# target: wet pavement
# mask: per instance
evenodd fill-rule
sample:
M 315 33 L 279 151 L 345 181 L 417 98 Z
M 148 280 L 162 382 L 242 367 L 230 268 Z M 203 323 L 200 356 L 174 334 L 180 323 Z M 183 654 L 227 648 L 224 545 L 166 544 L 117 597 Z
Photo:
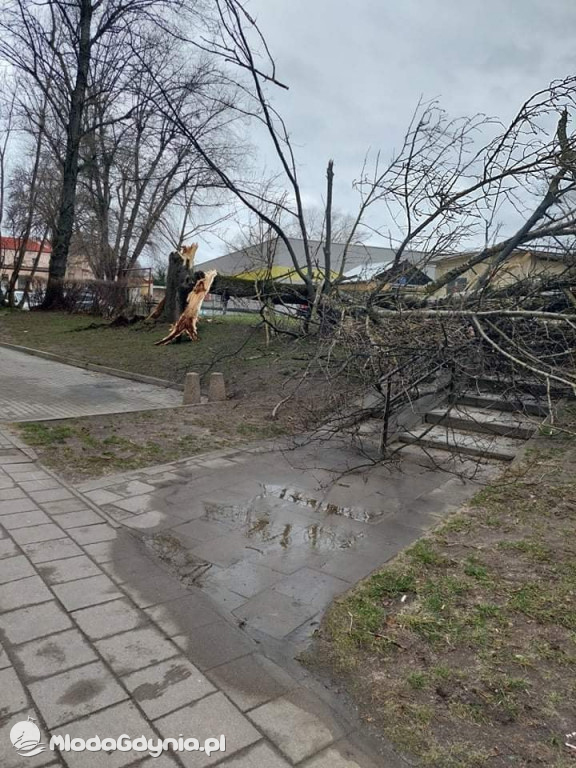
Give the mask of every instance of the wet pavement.
M 79 485 L 79 489 L 108 516 L 140 537 L 144 547 L 183 584 L 200 588 L 208 597 L 277 661 L 291 659 L 304 648 L 330 602 L 418 538 L 450 511 L 457 509 L 478 487 L 478 482 L 490 473 L 488 467 L 472 482 L 408 458 L 395 467 L 358 466 L 360 458 L 345 442 L 334 439 L 327 441 L 276 442 L 244 450 L 234 449 Z
M 322 605 L 338 579 L 318 572 L 313 587 L 306 573 L 316 561 L 304 557 L 305 566 L 295 567 L 292 552 L 335 553 L 340 545 L 317 546 L 324 533 L 303 535 L 307 520 L 290 523 L 302 533 L 297 540 L 290 531 L 276 539 L 276 528 L 294 506 L 303 515 L 305 510 L 273 493 L 262 497 L 263 509 L 253 519 L 249 511 L 208 518 L 202 497 L 194 494 L 185 465 L 146 470 L 146 480 L 126 477 L 100 497 L 128 526 L 111 521 L 87 498 L 36 463 L 34 453 L 0 431 L 0 764 L 4 768 L 24 768 L 28 766 L 198 768 L 215 764 L 230 768 L 399 768 L 406 763 L 383 744 L 373 742 L 344 704 L 287 657 L 280 665 L 231 613 L 262 595 L 254 614 L 262 619 L 264 602 L 272 598 L 279 634 L 289 628 L 281 605 L 293 602 L 296 622 L 302 619 L 299 606 Z M 141 751 L 89 752 L 46 750 L 32 758 L 20 754 L 11 744 L 14 725 L 30 727 L 28 717 L 34 718 L 44 744 L 54 735 L 69 735 L 71 739 L 138 737 L 157 740 L 195 737 L 202 741 L 225 734 L 226 752 L 168 752 L 154 759 Z M 189 563 L 190 547 L 215 546 L 218 538 L 224 538 L 218 565 L 207 562 L 210 578 L 243 569 L 235 584 L 195 586 L 193 574 L 176 579 L 172 569 L 196 566 L 197 555 Z M 238 498 L 253 498 L 241 460 L 218 457 L 200 461 L 191 472 L 208 487 L 230 482 L 228 472 L 237 471 Z M 266 548 L 284 570 L 224 554 L 234 540 L 241 554 L 254 544 Z M 269 508 L 272 531 L 257 538 L 249 532 Z M 148 509 L 142 497 L 165 498 L 169 512 Z M 233 506 L 215 490 L 208 493 L 217 507 Z M 247 453 L 253 464 L 266 465 L 265 456 Z M 193 525 L 195 539 L 178 530 Z M 239 603 L 227 608 L 226 595 Z M 158 545 L 158 532 L 167 538 Z M 308 590 L 301 602 L 300 589 Z

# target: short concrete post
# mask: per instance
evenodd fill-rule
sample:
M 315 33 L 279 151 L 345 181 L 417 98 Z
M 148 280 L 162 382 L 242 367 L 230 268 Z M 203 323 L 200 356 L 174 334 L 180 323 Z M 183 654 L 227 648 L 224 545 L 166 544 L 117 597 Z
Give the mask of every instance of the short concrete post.
M 191 372 L 186 374 L 184 386 L 183 401 L 183 405 L 197 404 L 201 403 L 201 399 L 200 378 L 199 374 L 195 372 Z
M 209 384 L 209 401 L 211 402 L 222 401 L 226 399 L 226 391 L 223 373 L 211 373 Z

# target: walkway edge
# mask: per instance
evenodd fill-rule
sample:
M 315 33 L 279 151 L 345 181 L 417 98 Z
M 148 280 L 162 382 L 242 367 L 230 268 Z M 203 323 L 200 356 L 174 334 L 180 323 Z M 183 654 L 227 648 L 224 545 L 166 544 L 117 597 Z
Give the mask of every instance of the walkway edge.
M 183 392 L 183 385 L 158 378 L 122 370 L 111 367 L 69 358 L 54 353 L 0 341 L 0 348 L 5 348 L 33 356 L 42 358 L 79 368 L 99 373 L 102 373 L 142 383 L 154 385 L 169 389 L 175 389 Z

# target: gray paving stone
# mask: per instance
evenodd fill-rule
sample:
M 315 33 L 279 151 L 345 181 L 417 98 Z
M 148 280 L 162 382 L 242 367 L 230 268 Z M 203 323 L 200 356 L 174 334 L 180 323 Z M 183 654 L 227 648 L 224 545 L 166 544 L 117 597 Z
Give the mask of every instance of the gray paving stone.
M 75 497 L 67 500 L 44 502 L 41 506 L 50 514 L 56 515 L 63 513 L 85 510 L 89 508 L 78 498 Z
M 6 717 L 5 721 L 0 722 L 0 765 L 4 768 L 35 768 L 44 768 L 49 765 L 55 767 L 54 758 L 54 753 L 48 749 L 29 760 L 20 756 L 14 748 L 10 740 L 10 732 L 13 726 L 20 722 L 26 722 L 29 715 L 35 715 L 27 706 L 24 710 Z M 43 734 L 43 741 L 47 735 Z
M 221 764 L 222 768 L 290 768 L 291 764 L 278 755 L 270 746 L 264 743 L 260 743 L 248 749 L 242 756 L 232 757 Z
M 299 762 L 315 754 L 343 735 L 342 729 L 335 723 L 325 716 L 321 718 L 306 704 L 306 699 L 298 691 L 298 698 L 303 704 L 296 704 L 287 697 L 283 697 L 263 705 L 249 713 L 250 719 L 264 732 L 286 757 L 295 763 Z
M 222 693 L 215 693 L 194 704 L 179 710 L 156 721 L 156 725 L 163 738 L 176 737 L 180 734 L 190 733 L 201 742 L 210 737 L 219 738 L 222 733 L 226 738 L 226 757 L 260 740 L 261 736 L 248 720 L 228 701 Z M 201 752 L 179 752 L 178 757 L 187 768 L 202 768 L 222 760 L 223 754 L 215 751 L 209 756 Z
M 15 580 L 35 575 L 35 571 L 26 557 L 22 555 L 16 555 L 16 556 L 0 560 L 0 584 L 15 581 Z
M 23 491 L 18 487 L 11 487 L 7 486 L 3 488 L 0 488 L 0 501 L 6 501 L 18 499 L 25 499 L 26 497 Z
M 155 628 L 146 626 L 94 642 L 97 649 L 108 662 L 116 674 L 121 675 L 149 666 L 176 655 L 179 651 L 174 644 L 168 640 Z
M 0 539 L 0 560 L 2 560 L 6 557 L 11 557 L 18 554 L 18 549 L 12 540 L 13 539 L 6 538 L 4 539 Z
M 142 626 L 145 622 L 145 615 L 125 599 L 120 599 L 75 611 L 72 615 L 74 619 L 85 633 L 92 639 L 99 639 Z
M 35 502 L 28 498 L 18 498 L 10 500 L 0 501 L 0 516 L 12 514 L 19 512 L 25 512 L 39 509 Z
M 185 588 L 173 577 L 166 575 L 162 577 L 157 576 L 144 580 L 139 580 L 137 584 L 124 583 L 122 587 L 139 607 L 144 608 L 179 598 L 185 597 L 191 593 Z
M 299 603 L 310 605 L 317 610 L 328 604 L 332 599 L 350 588 L 350 584 L 343 580 L 319 572 L 309 568 L 303 568 L 274 585 L 272 590 L 288 597 Z
M 94 576 L 103 575 L 101 570 L 85 554 L 80 556 L 51 561 L 47 563 L 39 564 L 37 568 L 40 574 L 49 585 L 56 584 Z
M 169 660 L 143 670 L 135 672 L 124 677 L 123 682 L 131 693 L 132 697 L 151 719 L 155 719 L 204 697 L 216 691 L 213 685 L 188 660 L 180 655 Z
M 82 555 L 82 551 L 70 538 L 61 538 L 42 542 L 21 545 L 22 549 L 34 564 L 38 564 L 60 559 Z M 63 531 L 60 535 L 64 536 Z
M 28 706 L 28 700 L 24 689 L 18 678 L 13 668 L 7 668 L 0 671 L 0 690 L 2 693 L 0 711 L 0 721 L 7 716 L 20 711 Z
M 249 639 L 239 630 L 233 627 L 224 621 L 220 621 L 192 629 L 185 635 L 174 636 L 174 640 L 177 644 L 202 671 L 222 664 L 253 652 L 254 648 Z
M 123 596 L 114 583 L 106 575 L 101 575 L 56 585 L 53 588 L 54 592 L 61 601 L 66 609 L 70 611 L 109 601 Z
M 139 480 L 129 480 L 108 487 L 108 491 L 126 498 L 140 496 L 140 495 L 153 492 L 155 488 Z
M 73 528 L 103 523 L 102 517 L 95 512 L 89 509 L 59 514 L 54 514 L 54 521 L 65 530 Z
M 70 628 L 72 624 L 71 620 L 55 601 L 50 601 L 28 608 L 24 608 L 0 615 L 0 628 L 9 642 L 15 644 L 23 643 L 41 637 Z
M 117 739 L 124 733 L 134 739 L 143 735 L 148 739 L 156 741 L 159 737 L 153 729 L 133 704 L 129 702 L 123 702 L 70 723 L 64 728 L 55 728 L 53 734 L 71 735 L 77 738 L 87 739 L 95 735 Z M 113 752 L 91 752 L 87 751 L 79 752 L 65 752 L 66 764 L 72 768 L 117 768 L 134 764 L 134 762 L 148 755 L 148 753 L 134 750 L 126 751 L 117 750 Z M 162 758 L 158 758 L 158 764 L 160 768 Z
M 23 673 L 30 679 L 45 677 L 97 660 L 96 655 L 78 630 L 72 629 L 63 632 L 38 639 L 20 646 L 14 651 L 20 662 Z
M 177 537 L 186 540 L 190 540 L 193 542 L 207 542 L 222 536 L 230 535 L 230 527 L 217 522 L 208 521 L 203 519 L 196 519 L 175 528 L 173 532 Z
M 52 523 L 40 525 L 29 528 L 24 528 L 13 531 L 12 536 L 16 542 L 20 545 L 45 541 L 61 538 L 64 532 L 57 526 Z
M 90 525 L 69 529 L 69 535 L 78 543 L 83 545 L 113 540 L 117 537 L 116 530 L 107 524 L 103 523 L 98 525 Z
M 146 494 L 137 496 L 121 498 L 112 505 L 123 510 L 138 514 L 154 509 L 156 503 L 152 495 Z M 150 491 L 156 490 L 150 485 Z
M 40 503 L 57 501 L 76 498 L 71 492 L 59 485 L 58 487 L 50 490 L 30 491 L 29 494 L 36 502 Z
M 270 586 L 285 578 L 284 574 L 248 561 L 242 561 L 207 578 L 206 583 L 210 585 L 214 584 L 222 586 L 245 597 L 251 597 Z
M 49 729 L 61 725 L 126 699 L 127 695 L 102 664 L 98 662 L 61 673 L 44 680 L 31 683 L 28 688 Z
M 4 669 L 12 666 L 9 658 L 5 650 L 1 644 L 0 647 L 0 669 Z
M 289 634 L 302 624 L 314 616 L 318 609 L 311 605 L 302 604 L 292 598 L 270 589 L 260 593 L 246 602 L 239 608 L 234 611 L 234 615 L 239 619 L 246 622 L 252 628 L 263 632 L 279 640 Z
M 45 479 L 25 481 L 20 483 L 20 487 L 27 492 L 35 491 L 33 492 L 60 488 L 60 483 L 54 478 L 45 478 Z
M 196 628 L 221 620 L 222 616 L 210 605 L 210 601 L 206 600 L 204 596 L 193 593 L 185 597 L 145 609 L 145 613 L 170 637 L 188 633 Z
M 274 663 L 262 656 L 252 654 L 211 669 L 209 675 L 212 681 L 243 711 L 252 709 L 266 702 L 279 697 L 296 687 L 296 681 Z
M 84 492 L 84 495 L 94 503 L 99 506 L 110 504 L 112 504 L 116 501 L 120 500 L 122 497 L 108 490 L 102 489 L 95 489 L 97 490 Z
M 84 545 L 84 550 L 98 563 L 108 562 L 113 560 L 116 540 L 113 539 L 108 541 L 104 541 L 93 544 Z
M 37 511 L 19 512 L 14 514 L 2 516 L 0 524 L 7 530 L 9 531 L 17 529 L 49 523 L 51 522 L 50 518 L 41 510 L 35 510 Z
M 0 585 L 0 612 L 8 611 L 34 604 L 44 602 L 53 599 L 53 596 L 40 577 L 36 576 L 32 576 L 2 585 Z

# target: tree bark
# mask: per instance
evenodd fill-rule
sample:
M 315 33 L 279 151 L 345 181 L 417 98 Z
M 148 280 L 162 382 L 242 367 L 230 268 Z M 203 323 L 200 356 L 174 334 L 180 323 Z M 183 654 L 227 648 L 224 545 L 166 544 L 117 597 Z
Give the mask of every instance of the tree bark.
M 64 303 L 63 286 L 67 265 L 70 244 L 73 231 L 78 175 L 79 155 L 83 116 L 90 65 L 92 40 L 91 35 L 91 28 L 93 9 L 92 0 L 80 0 L 79 36 L 80 40 L 75 84 L 71 97 L 70 111 L 68 119 L 62 190 L 49 269 L 48 283 L 42 309 L 61 309 Z

